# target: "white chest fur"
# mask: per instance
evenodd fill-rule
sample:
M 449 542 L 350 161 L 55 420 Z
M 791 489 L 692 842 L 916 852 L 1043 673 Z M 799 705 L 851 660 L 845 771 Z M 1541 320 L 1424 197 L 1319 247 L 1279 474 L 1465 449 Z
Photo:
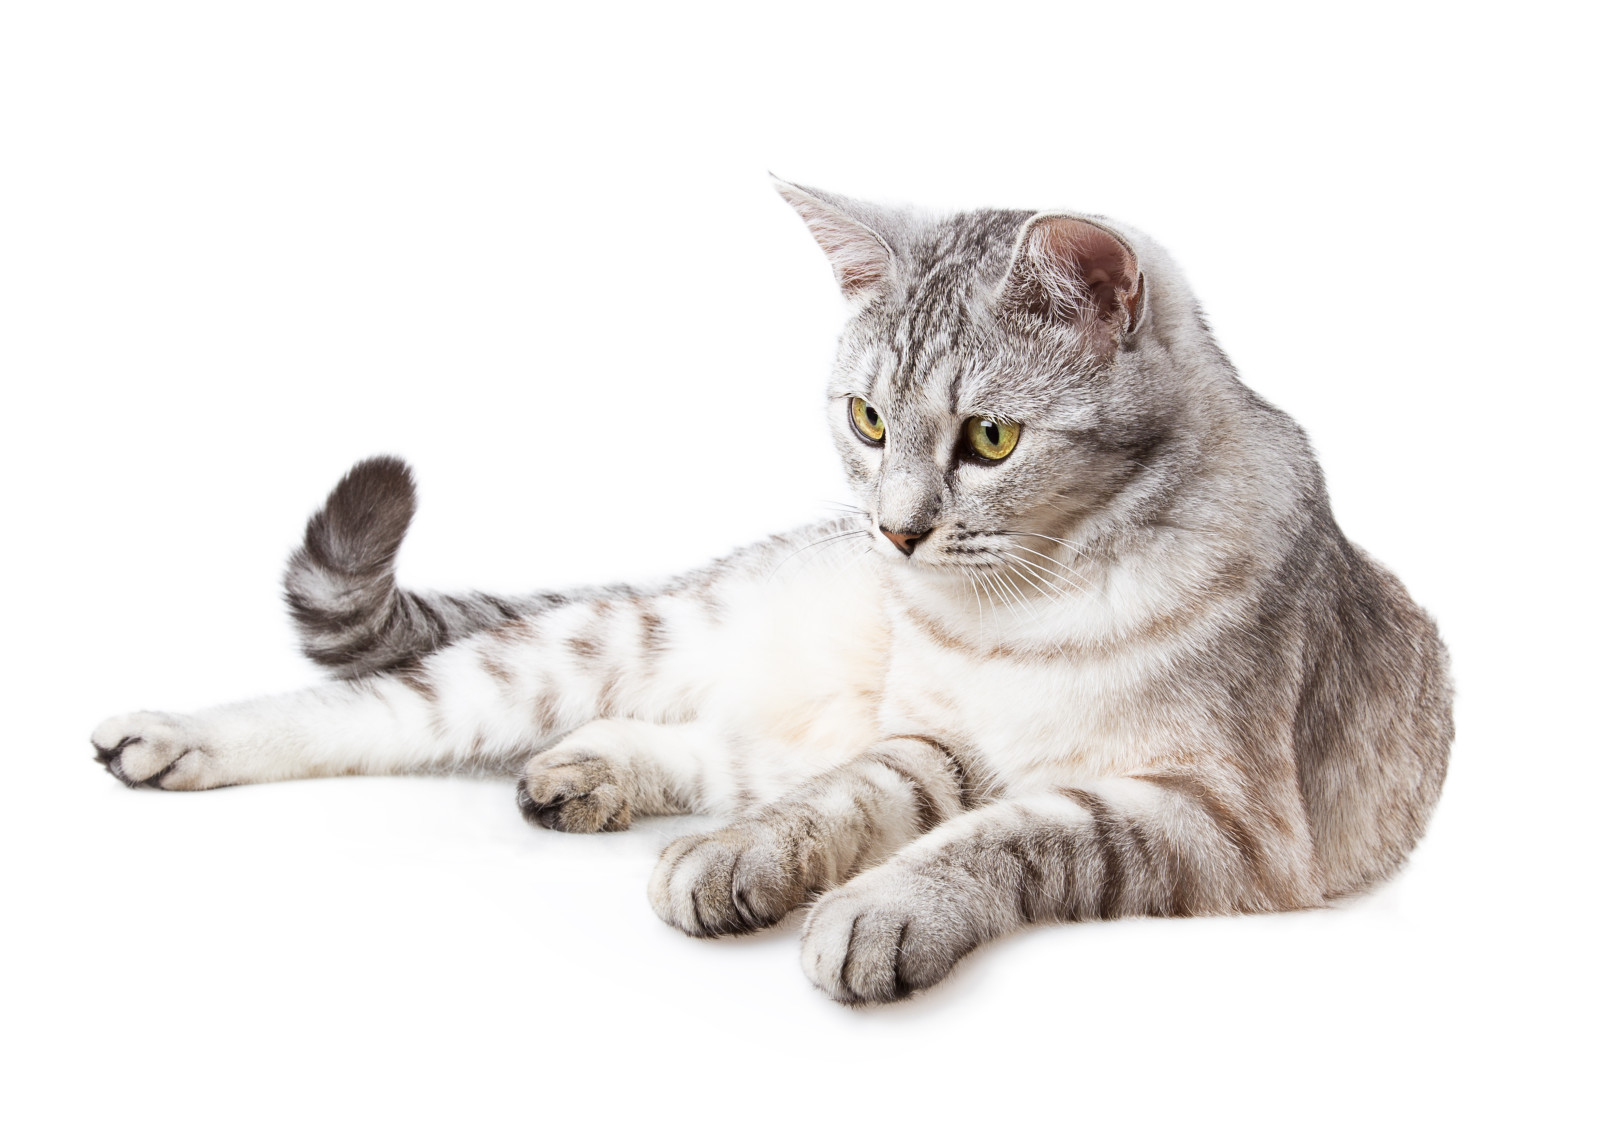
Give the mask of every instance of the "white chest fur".
M 1093 643 L 1083 641 L 1083 619 L 1069 617 L 1070 607 L 1052 614 L 1042 609 L 1025 625 L 1005 614 L 978 624 L 959 610 L 941 612 L 926 600 L 891 598 L 888 613 L 892 633 L 881 723 L 884 734 L 915 733 L 943 738 L 971 753 L 1010 790 L 1133 772 L 1182 749 L 1185 736 L 1205 736 L 1165 671 L 1171 651 L 1163 641 Z M 1053 645 L 1048 639 L 1052 629 L 1075 636 Z

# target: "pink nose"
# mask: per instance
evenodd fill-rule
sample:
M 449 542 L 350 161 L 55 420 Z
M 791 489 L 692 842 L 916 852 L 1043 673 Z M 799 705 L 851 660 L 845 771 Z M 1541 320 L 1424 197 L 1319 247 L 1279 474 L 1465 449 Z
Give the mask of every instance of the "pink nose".
M 916 545 L 927 536 L 926 532 L 917 534 L 903 534 L 889 531 L 887 528 L 880 526 L 880 532 L 895 545 L 897 549 L 907 556 L 911 555 Z

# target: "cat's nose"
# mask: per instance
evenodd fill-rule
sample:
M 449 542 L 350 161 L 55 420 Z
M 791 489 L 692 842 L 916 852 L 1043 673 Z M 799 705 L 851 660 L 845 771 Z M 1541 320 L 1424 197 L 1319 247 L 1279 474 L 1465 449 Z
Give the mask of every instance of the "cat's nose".
M 928 530 L 910 534 L 893 532 L 884 526 L 880 525 L 880 532 L 896 546 L 905 556 L 910 556 L 918 543 L 926 538 Z

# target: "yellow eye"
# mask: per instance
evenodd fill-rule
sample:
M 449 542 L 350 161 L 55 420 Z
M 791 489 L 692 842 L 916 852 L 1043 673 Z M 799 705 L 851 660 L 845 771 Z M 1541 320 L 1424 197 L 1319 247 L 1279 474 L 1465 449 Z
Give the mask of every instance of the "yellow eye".
M 851 418 L 856 429 L 864 438 L 873 443 L 882 442 L 887 427 L 882 416 L 876 409 L 861 398 L 851 398 L 850 403 Z
M 965 431 L 969 446 L 981 458 L 992 461 L 1004 460 L 1014 449 L 1020 436 L 1020 425 L 987 417 L 973 417 L 966 422 Z

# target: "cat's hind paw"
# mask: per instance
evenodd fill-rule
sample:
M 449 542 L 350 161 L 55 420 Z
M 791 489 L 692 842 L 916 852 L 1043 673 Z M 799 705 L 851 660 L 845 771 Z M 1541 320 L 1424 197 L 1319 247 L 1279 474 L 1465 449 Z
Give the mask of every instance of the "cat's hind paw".
M 907 870 L 881 866 L 822 897 L 811 910 L 803 930 L 801 944 L 802 967 L 808 978 L 832 999 L 847 1004 L 881 1004 L 903 999 L 942 980 L 962 957 L 982 940 L 964 916 L 940 904 L 938 884 Z
M 208 755 L 187 718 L 167 713 L 139 712 L 111 718 L 101 723 L 90 736 L 96 760 L 126 786 L 174 790 L 202 789 L 221 784 L 207 780 L 205 765 Z
M 578 833 L 611 832 L 626 830 L 632 824 L 632 804 L 611 761 L 589 753 L 567 751 L 557 748 L 535 757 L 530 761 L 518 785 L 517 795 L 518 805 L 525 819 L 534 824 L 559 831 Z

